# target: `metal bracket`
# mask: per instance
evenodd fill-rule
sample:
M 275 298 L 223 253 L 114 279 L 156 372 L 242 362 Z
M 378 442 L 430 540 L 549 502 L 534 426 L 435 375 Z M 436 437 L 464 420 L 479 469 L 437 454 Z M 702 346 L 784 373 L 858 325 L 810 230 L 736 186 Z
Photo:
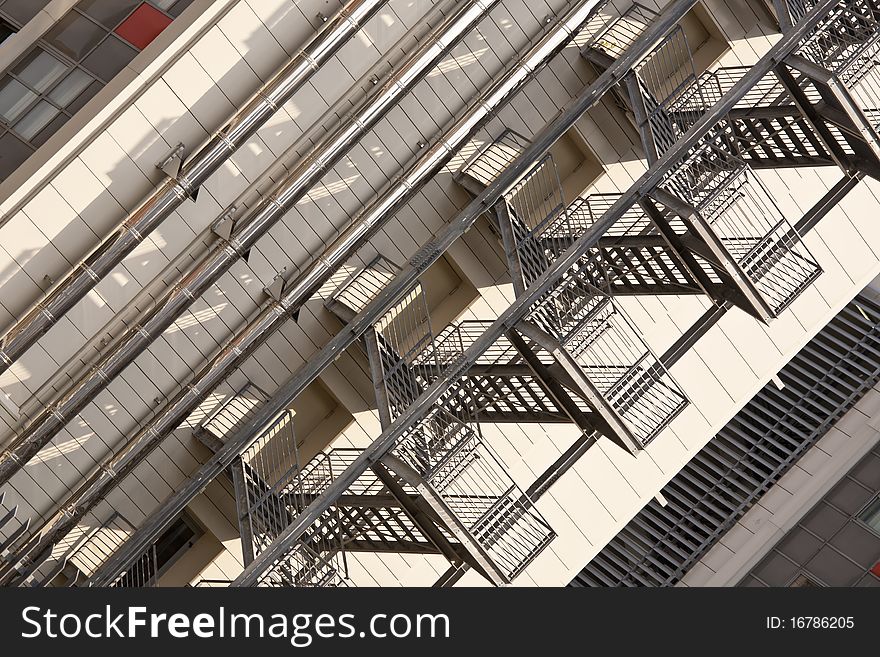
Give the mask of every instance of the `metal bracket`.
M 230 206 L 226 211 L 211 224 L 211 231 L 222 239 L 227 240 L 228 241 L 231 237 L 234 225 L 234 215 L 237 209 L 235 206 Z
M 285 283 L 285 280 L 283 274 L 286 268 L 274 276 L 272 283 L 263 288 L 264 293 L 269 297 L 275 301 L 280 301 L 281 299 Z
M 183 162 L 183 155 L 185 148 L 183 143 L 179 142 L 169 153 L 165 158 L 156 164 L 156 168 L 161 170 L 168 176 L 172 178 L 176 178 Z

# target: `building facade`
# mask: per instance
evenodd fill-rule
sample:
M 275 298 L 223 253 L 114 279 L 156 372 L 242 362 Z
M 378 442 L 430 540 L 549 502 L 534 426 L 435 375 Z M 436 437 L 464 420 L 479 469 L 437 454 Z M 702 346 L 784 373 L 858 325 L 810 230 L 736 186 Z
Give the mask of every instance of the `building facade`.
M 26 2 L 0 1 L 0 446 L 0 584 L 7 586 L 236 586 L 673 585 L 810 582 L 834 585 L 819 560 L 845 559 L 857 583 L 872 583 L 876 521 L 869 474 L 876 443 L 870 409 L 880 372 L 877 338 L 880 229 L 874 221 L 880 172 L 876 54 L 880 40 L 880 4 L 872 0 L 540 0 L 61 0 Z M 773 516 L 773 537 L 746 524 L 781 495 L 803 493 L 802 515 Z M 737 572 L 717 566 L 723 548 L 736 553 Z M 728 538 L 744 527 L 752 534 L 750 550 Z M 827 508 L 839 515 L 818 529 L 810 519 Z M 838 478 L 847 492 L 820 502 Z M 822 453 L 836 464 L 819 472 Z

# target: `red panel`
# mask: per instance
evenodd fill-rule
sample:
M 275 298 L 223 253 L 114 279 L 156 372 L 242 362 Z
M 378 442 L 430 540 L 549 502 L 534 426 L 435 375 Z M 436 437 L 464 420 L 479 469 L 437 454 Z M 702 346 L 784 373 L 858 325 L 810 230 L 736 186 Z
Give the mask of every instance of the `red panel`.
M 878 577 L 880 577 L 880 562 L 877 562 L 873 567 L 871 570 L 872 573 Z
M 143 3 L 124 21 L 116 28 L 115 33 L 140 50 L 144 49 L 151 42 L 171 23 L 172 19 L 162 13 L 151 5 Z

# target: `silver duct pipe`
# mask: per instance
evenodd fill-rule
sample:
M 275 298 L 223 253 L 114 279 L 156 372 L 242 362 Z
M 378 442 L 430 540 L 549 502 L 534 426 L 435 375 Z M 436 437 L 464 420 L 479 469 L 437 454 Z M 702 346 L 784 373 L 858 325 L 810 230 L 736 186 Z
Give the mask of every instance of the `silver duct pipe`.
M 181 168 L 176 178 L 169 178 L 161 185 L 81 262 L 53 287 L 50 292 L 9 329 L 0 340 L 0 375 L 19 358 L 71 308 L 84 297 L 178 207 L 196 192 L 200 186 L 286 102 L 306 83 L 319 68 L 340 49 L 387 0 L 352 0 L 319 30 L 306 47 L 294 57 L 250 98 L 248 102 L 196 153 Z
M 46 408 L 26 428 L 21 438 L 0 463 L 0 484 L 5 483 L 69 421 L 157 337 L 197 298 L 213 284 L 322 178 L 327 169 L 337 162 L 373 126 L 474 28 L 500 0 L 470 0 L 458 4 L 450 16 L 428 35 L 413 55 L 347 122 L 316 145 L 305 160 L 266 198 L 241 220 L 229 240 L 218 243 L 182 279 L 177 285 L 160 299 L 141 324 L 131 328 L 116 348 L 108 354 L 78 383 L 70 387 L 58 402 Z M 186 417 L 164 413 L 148 425 L 147 433 L 169 433 Z M 206 393 L 191 385 L 177 397 L 181 400 L 173 408 L 196 407 Z M 230 345 L 231 353 L 237 351 L 239 336 Z M 274 306 L 272 313 L 285 314 L 284 308 Z M 265 324 L 270 315 L 262 316 Z
M 71 528 L 125 476 L 140 464 L 198 405 L 218 385 L 327 282 L 345 262 L 412 198 L 495 113 L 508 100 L 530 80 L 536 72 L 573 39 L 579 26 L 585 22 L 593 9 L 591 2 L 583 2 L 568 13 L 557 26 L 473 103 L 465 114 L 459 119 L 389 188 L 358 215 L 353 221 L 302 274 L 288 284 L 280 300 L 271 303 L 218 353 L 188 384 L 202 392 L 197 402 L 191 395 L 180 394 L 166 406 L 166 410 L 152 423 L 143 429 L 124 450 L 114 457 L 73 495 L 63 507 L 74 510 L 64 522 L 65 530 L 58 524 L 47 532 L 46 537 L 52 536 L 52 544 L 62 539 Z M 115 477 L 101 476 L 104 469 L 115 473 Z M 166 428 L 150 431 L 156 424 Z
M 382 117 L 480 21 L 499 0 L 469 0 L 458 4 L 453 12 L 423 42 L 407 63 L 391 76 L 388 81 L 339 127 L 320 141 L 300 164 L 265 198 L 238 221 L 229 240 L 219 240 L 143 317 L 140 322 L 126 332 L 117 346 L 99 360 L 84 377 L 67 388 L 56 402 L 47 406 L 27 424 L 19 437 L 0 461 L 0 485 L 4 484 L 60 430 L 178 318 L 195 300 L 203 294 L 315 185 Z M 198 396 L 199 390 L 190 390 L 191 395 Z
M 341 266 L 414 196 L 423 185 L 433 178 L 464 144 L 493 117 L 499 108 L 513 97 L 537 72 L 574 39 L 578 30 L 597 8 L 597 0 L 579 0 L 545 37 L 470 105 L 469 109 L 388 189 L 359 214 L 345 231 L 313 261 L 309 268 L 288 284 L 281 299 L 269 305 L 190 382 L 206 396 L 236 368 L 332 277 Z M 70 499 L 67 508 L 71 509 L 71 519 L 62 518 L 46 534 L 35 554 L 45 551 L 63 538 L 96 503 L 105 497 L 118 482 L 140 464 L 164 439 L 170 431 L 150 433 L 150 427 L 146 427 L 127 449 L 109 462 L 106 467 L 116 473 L 116 478 L 96 476 Z M 152 535 L 134 537 L 126 543 L 123 554 L 115 555 L 96 574 L 91 581 L 96 586 L 107 585 L 142 553 L 155 534 L 163 530 L 163 524 Z M 183 405 L 185 399 L 180 394 L 166 412 L 174 418 L 168 425 L 175 427 L 195 410 L 197 405 Z M 171 519 L 199 493 L 194 492 L 185 499 L 174 500 L 173 509 L 167 517 Z M 211 481 L 207 477 L 200 482 L 205 486 Z

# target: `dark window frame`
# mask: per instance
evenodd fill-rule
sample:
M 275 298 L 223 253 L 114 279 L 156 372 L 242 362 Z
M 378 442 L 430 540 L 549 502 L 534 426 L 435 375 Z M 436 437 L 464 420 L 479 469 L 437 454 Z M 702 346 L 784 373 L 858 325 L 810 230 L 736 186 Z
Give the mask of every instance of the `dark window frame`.
M 879 537 L 880 537 L 880 529 L 876 528 L 869 524 L 863 516 L 874 506 L 877 506 L 876 512 L 879 518 L 880 516 L 880 494 L 875 494 L 854 516 L 855 521 L 862 527 Z

